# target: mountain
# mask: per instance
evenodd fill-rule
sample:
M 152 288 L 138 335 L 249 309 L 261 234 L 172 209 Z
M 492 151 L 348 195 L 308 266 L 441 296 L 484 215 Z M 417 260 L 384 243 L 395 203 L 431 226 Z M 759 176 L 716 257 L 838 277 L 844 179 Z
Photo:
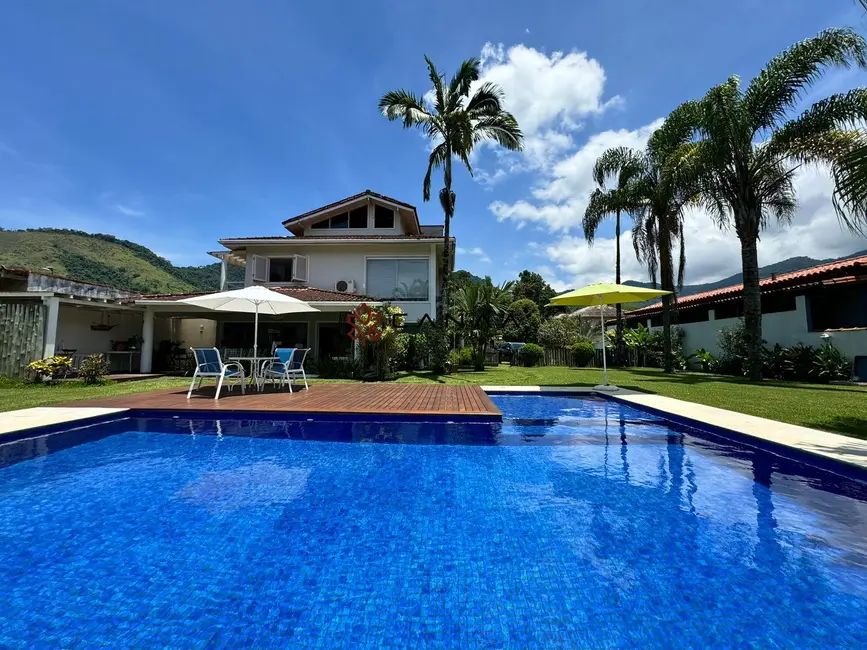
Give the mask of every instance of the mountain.
M 821 260 L 803 256 L 794 257 L 759 268 L 760 278 L 764 279 L 774 274 L 781 274 L 805 269 L 817 265 L 845 259 L 867 255 L 867 250 L 836 258 L 832 258 Z M 717 281 L 703 284 L 684 285 L 682 290 L 677 293 L 678 297 L 683 297 L 742 283 L 742 274 L 738 273 Z M 628 280 L 624 284 L 648 288 L 653 287 L 651 283 Z
M 93 234 L 75 230 L 53 229 L 7 230 L 0 228 L 0 265 L 28 268 L 35 271 L 48 269 L 54 274 L 149 293 L 193 292 L 219 289 L 220 263 L 201 266 L 178 267 L 141 245 L 106 234 Z M 234 281 L 243 280 L 244 269 L 229 266 L 229 280 Z

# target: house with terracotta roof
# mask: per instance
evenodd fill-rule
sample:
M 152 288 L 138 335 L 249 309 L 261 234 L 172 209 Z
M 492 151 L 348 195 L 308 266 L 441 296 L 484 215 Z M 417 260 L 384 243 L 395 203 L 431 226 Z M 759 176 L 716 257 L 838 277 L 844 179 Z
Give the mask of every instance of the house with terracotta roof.
M 856 375 L 867 379 L 867 256 L 860 256 L 819 265 L 798 271 L 774 275 L 760 280 L 763 318 L 763 336 L 768 346 L 790 346 L 799 342 L 817 347 L 827 340 L 855 361 Z M 721 328 L 734 326 L 743 315 L 742 284 L 722 288 L 678 298 L 674 323 L 685 331 L 684 350 L 687 355 L 702 347 L 715 354 L 719 352 L 717 336 Z M 628 325 L 641 323 L 651 328 L 662 328 L 662 303 L 658 302 L 623 314 Z
M 287 219 L 282 224 L 285 234 L 220 239 L 223 249 L 209 253 L 222 262 L 221 284 L 223 290 L 238 288 L 227 281 L 229 264 L 246 269 L 243 286 L 261 285 L 305 301 L 318 309 L 320 313 L 291 315 L 261 319 L 259 341 L 311 348 L 314 358 L 346 355 L 351 342 L 347 335 L 346 314 L 363 303 L 374 305 L 386 300 L 402 310 L 410 327 L 426 317 L 436 319 L 437 295 L 441 283 L 440 264 L 444 246 L 443 226 L 421 226 L 415 206 L 366 189 L 366 191 Z M 209 319 L 217 321 L 212 345 L 229 348 L 252 348 L 253 336 L 250 315 L 203 312 L 177 302 L 183 295 L 151 295 L 138 297 L 135 304 L 144 308 L 144 346 L 153 345 L 153 331 L 161 319 Z M 148 371 L 147 361 L 143 358 L 142 371 Z
M 368 190 L 283 221 L 284 234 L 221 239 L 222 249 L 210 253 L 222 263 L 221 291 L 258 284 L 307 302 L 319 311 L 312 313 L 260 318 L 259 346 L 280 345 L 311 348 L 314 359 L 347 355 L 351 348 L 345 315 L 363 303 L 375 306 L 387 301 L 403 310 L 409 330 L 426 316 L 435 320 L 444 240 L 442 226 L 422 226 L 414 206 Z M 28 362 L 58 354 L 71 355 L 76 362 L 91 353 L 105 353 L 117 372 L 148 372 L 167 369 L 166 350 L 170 341 L 183 341 L 183 347 L 253 348 L 252 315 L 202 310 L 177 301 L 195 294 L 146 295 L 37 270 L 0 268 L 0 374 L 24 376 Z M 229 265 L 245 268 L 245 280 L 236 286 L 227 281 Z

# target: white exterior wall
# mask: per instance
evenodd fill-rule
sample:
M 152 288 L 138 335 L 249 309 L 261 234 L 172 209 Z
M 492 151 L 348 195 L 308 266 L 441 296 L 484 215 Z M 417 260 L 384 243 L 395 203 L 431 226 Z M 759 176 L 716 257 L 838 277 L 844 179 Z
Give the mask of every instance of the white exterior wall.
M 408 314 L 408 322 L 415 322 L 426 313 L 433 315 L 435 306 L 435 293 L 440 281 L 439 260 L 431 255 L 433 248 L 430 241 L 383 244 L 366 243 L 362 245 L 344 243 L 332 245 L 293 243 L 288 245 L 250 246 L 246 250 L 247 258 L 245 286 L 253 285 L 252 274 L 253 270 L 252 255 L 271 257 L 289 256 L 295 254 L 304 255 L 309 258 L 308 283 L 292 283 L 298 285 L 333 290 L 339 280 L 355 281 L 356 293 L 364 294 L 366 290 L 366 278 L 367 260 L 371 258 L 426 258 L 433 267 L 436 282 L 429 289 L 430 301 L 392 302 Z
M 56 347 L 60 349 L 75 349 L 80 354 L 102 353 L 111 351 L 111 341 L 125 341 L 134 335 L 142 336 L 142 312 L 128 310 L 110 310 L 108 324 L 117 326 L 107 331 L 91 330 L 90 325 L 103 322 L 103 312 L 61 303 L 57 330 Z
M 808 331 L 808 322 L 805 296 L 799 294 L 796 298 L 796 309 L 792 311 L 764 314 L 762 321 L 762 334 L 767 346 L 772 348 L 776 343 L 786 348 L 800 342 L 818 348 L 824 341 L 822 331 Z M 740 319 L 736 318 L 726 319 L 676 325 L 685 332 L 684 353 L 689 355 L 701 347 L 716 355 L 720 352 L 717 340 L 719 329 L 735 327 Z M 867 356 L 867 328 L 858 330 L 838 331 L 831 330 L 827 332 L 835 347 L 851 359 L 857 356 Z M 651 328 L 661 331 L 661 326 Z
M 217 327 L 217 322 L 213 320 L 201 319 L 165 318 L 157 314 L 155 321 L 154 346 L 156 350 L 161 340 L 182 340 L 184 348 L 195 347 L 216 347 Z

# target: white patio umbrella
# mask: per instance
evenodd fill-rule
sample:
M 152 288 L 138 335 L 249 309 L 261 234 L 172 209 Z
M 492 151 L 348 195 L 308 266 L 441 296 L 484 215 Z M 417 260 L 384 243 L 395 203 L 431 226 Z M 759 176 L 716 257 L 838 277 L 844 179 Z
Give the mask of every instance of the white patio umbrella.
M 254 357 L 258 356 L 258 329 L 259 313 L 277 315 L 295 313 L 318 312 L 319 310 L 300 300 L 260 286 L 250 286 L 242 289 L 203 295 L 180 300 L 177 302 L 216 311 L 250 313 L 254 313 Z

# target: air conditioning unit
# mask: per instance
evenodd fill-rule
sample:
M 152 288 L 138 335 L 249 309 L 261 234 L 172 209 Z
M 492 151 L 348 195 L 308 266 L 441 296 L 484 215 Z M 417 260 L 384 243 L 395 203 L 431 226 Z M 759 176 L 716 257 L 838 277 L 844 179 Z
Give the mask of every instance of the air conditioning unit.
M 335 285 L 335 290 L 339 292 L 354 293 L 356 289 L 355 281 L 351 280 L 338 280 Z

